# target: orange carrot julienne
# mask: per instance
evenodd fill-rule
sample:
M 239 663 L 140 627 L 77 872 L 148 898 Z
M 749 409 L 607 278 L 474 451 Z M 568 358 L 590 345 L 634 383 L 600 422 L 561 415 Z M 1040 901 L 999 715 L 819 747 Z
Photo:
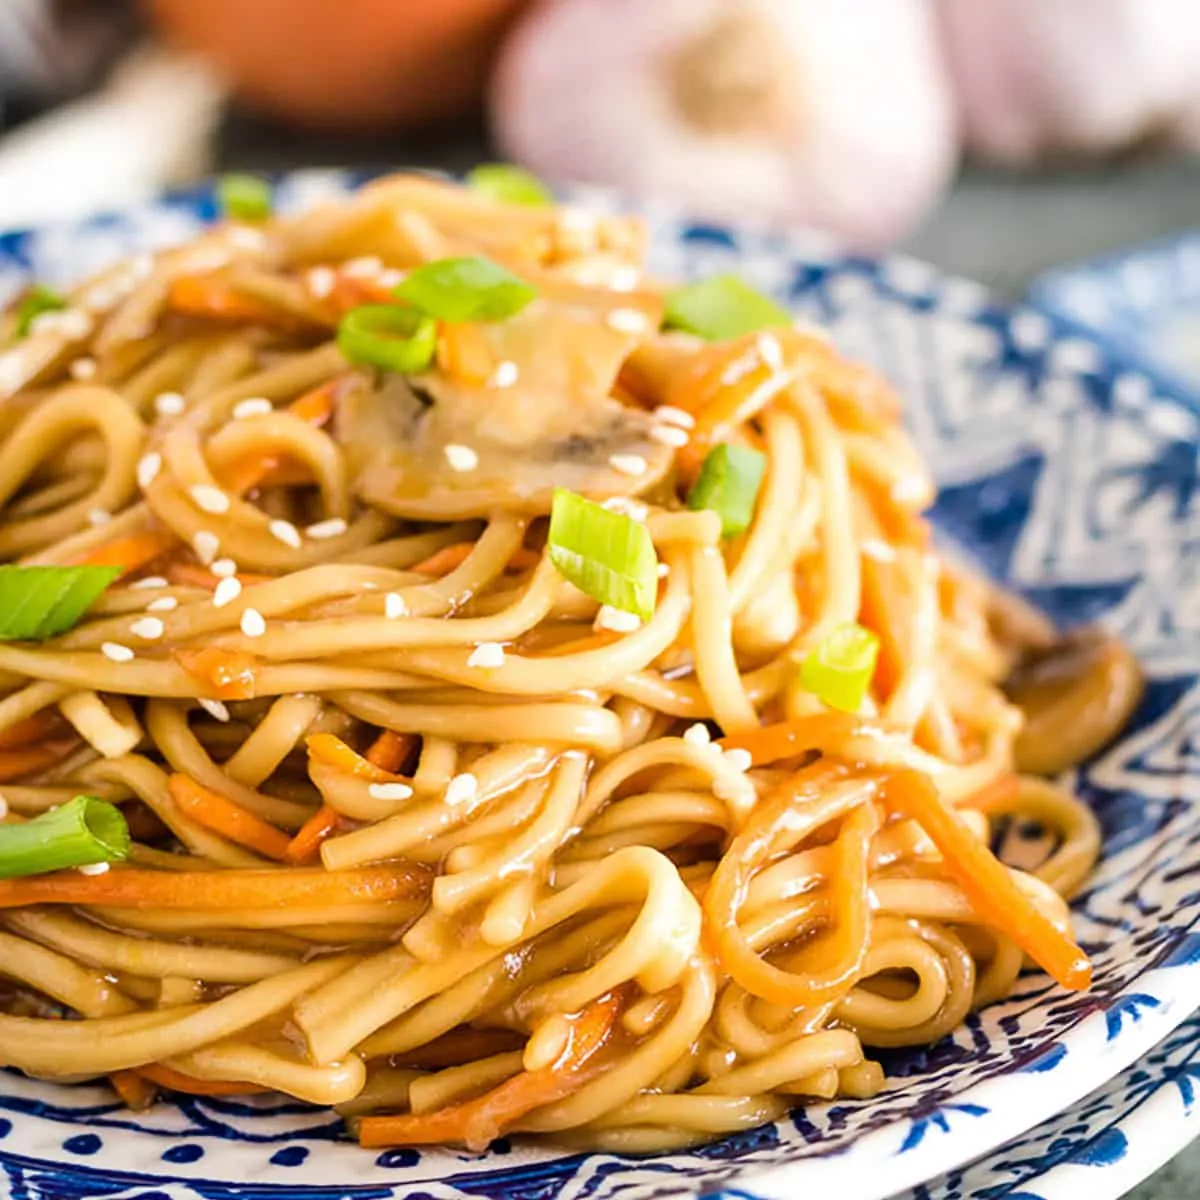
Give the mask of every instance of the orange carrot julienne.
M 59 762 L 80 743 L 77 738 L 64 738 L 29 746 L 0 750 L 0 782 L 8 782 L 49 767 Z
M 850 714 L 838 712 L 825 712 L 723 737 L 718 743 L 724 750 L 743 749 L 749 752 L 754 767 L 794 757 L 814 749 L 827 749 L 832 744 L 860 736 L 877 736 L 888 731 L 881 724 Z
M 378 903 L 419 899 L 427 893 L 432 873 L 420 864 L 392 863 L 337 872 L 308 868 L 229 869 L 216 872 L 165 871 L 115 866 L 105 874 L 90 876 L 68 871 L 0 880 L 0 909 L 37 904 L 97 905 L 141 909 L 183 909 L 216 911 L 234 908 L 331 907 L 359 903 Z
M 313 861 L 319 852 L 321 844 L 338 829 L 341 821 L 340 814 L 329 805 L 323 803 L 314 815 L 307 820 L 295 834 L 289 843 L 284 855 L 285 861 L 296 866 Z
M 435 577 L 441 577 L 458 568 L 475 548 L 475 542 L 460 542 L 443 547 L 409 569 L 414 572 Z M 522 546 L 515 549 L 504 570 L 515 572 L 525 570 L 537 565 L 541 557 L 537 552 Z
M 974 809 L 985 812 L 998 805 L 1002 805 L 1012 800 L 1020 789 L 1020 779 L 1016 774 L 1007 773 L 1001 775 L 975 792 L 969 795 L 957 804 L 958 808 Z
M 174 651 L 173 656 L 187 672 L 202 682 L 214 698 L 225 700 L 253 699 L 257 693 L 256 674 L 263 660 L 247 652 L 229 650 L 213 646 L 198 650 L 186 649 Z
M 351 748 L 347 743 L 335 735 L 326 733 L 317 733 L 306 738 L 306 746 L 310 757 L 324 764 L 368 782 L 395 782 L 399 780 L 399 776 L 374 764 Z
M 165 575 L 170 582 L 175 584 L 213 590 L 221 579 L 204 567 L 189 563 L 174 563 L 165 568 Z M 239 572 L 237 577 L 244 586 L 252 586 L 273 581 L 273 576 L 243 572 Z
M 539 658 L 560 657 L 602 649 L 621 639 L 622 635 L 611 631 L 603 631 L 589 636 L 561 643 L 535 653 L 532 657 Z
M 485 336 L 476 324 L 443 322 L 439 326 L 437 341 L 437 360 L 439 368 L 449 377 L 471 386 L 482 386 L 486 384 L 495 366 L 495 357 Z
M 273 308 L 240 291 L 219 275 L 209 273 L 181 276 L 173 280 L 168 290 L 167 307 L 187 315 L 213 319 L 272 324 L 295 324 L 295 318 L 279 309 Z
M 192 1095 L 231 1096 L 263 1093 L 269 1090 L 258 1085 L 242 1081 L 204 1080 L 183 1073 L 160 1063 L 153 1063 L 136 1068 L 136 1072 L 150 1082 L 169 1090 Z
M 109 1081 L 119 1097 L 126 1107 L 135 1112 L 144 1112 L 153 1105 L 157 1093 L 154 1084 L 136 1070 L 117 1070 L 109 1073 Z
M 383 729 L 367 751 L 365 757 L 371 764 L 385 771 L 396 773 L 403 767 L 416 747 L 418 741 L 414 735 L 400 733 L 390 729 Z
M 596 1073 L 595 1055 L 607 1044 L 623 1004 L 622 992 L 611 992 L 590 1003 L 582 1012 L 570 1019 L 566 1047 L 554 1063 L 531 1071 L 523 1071 L 481 1096 L 427 1113 L 364 1117 L 360 1122 L 359 1139 L 362 1147 L 377 1148 L 393 1145 L 413 1145 L 439 1143 L 459 1143 L 480 1151 L 528 1113 L 574 1093 Z
M 245 846 L 268 858 L 284 860 L 291 840 L 287 834 L 212 789 L 208 788 L 186 775 L 177 773 L 170 776 L 168 784 L 169 791 L 181 809 L 195 820 L 232 841 Z
M 1069 934 L 1056 927 L 1018 886 L 1007 868 L 993 855 L 990 849 L 976 837 L 955 809 L 942 802 L 931 780 L 915 772 L 899 770 L 889 775 L 880 788 L 884 805 L 917 821 L 941 852 L 947 871 L 963 890 L 980 916 L 1009 936 L 1062 986 L 1071 990 L 1083 990 L 1091 984 L 1092 968 L 1085 954 Z
M 66 722 L 55 708 L 46 708 L 0 731 L 0 750 L 23 748 L 42 741 L 54 734 L 66 730 Z
M 173 531 L 163 528 L 152 528 L 108 541 L 91 548 L 74 560 L 80 565 L 121 566 L 123 576 L 138 570 L 179 545 L 179 539 Z

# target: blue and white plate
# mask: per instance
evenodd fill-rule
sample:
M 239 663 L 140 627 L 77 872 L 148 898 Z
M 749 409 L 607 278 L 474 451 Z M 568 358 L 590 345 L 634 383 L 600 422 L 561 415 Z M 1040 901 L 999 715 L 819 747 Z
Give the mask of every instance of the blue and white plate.
M 1200 480 L 1193 413 L 1096 342 L 1064 332 L 1036 311 L 996 308 L 979 288 L 910 260 L 875 262 L 840 256 L 818 241 L 688 222 L 665 211 L 649 210 L 656 270 L 667 276 L 734 270 L 828 327 L 846 351 L 880 365 L 906 395 L 912 431 L 943 487 L 934 515 L 940 530 L 1063 622 L 1103 620 L 1134 645 L 1150 677 L 1145 701 L 1123 740 L 1077 772 L 1075 784 L 1094 805 L 1105 831 L 1104 859 L 1077 905 L 1077 929 L 1096 966 L 1096 985 L 1086 995 L 1067 995 L 1038 975 L 933 1048 L 886 1055 L 890 1089 L 872 1101 L 812 1106 L 783 1121 L 688 1152 L 642 1159 L 503 1144 L 483 1155 L 449 1151 L 367 1153 L 344 1139 L 330 1113 L 281 1100 L 186 1099 L 135 1117 L 100 1086 L 61 1087 L 7 1075 L 0 1083 L 0 1193 L 30 1200 L 105 1197 L 123 1200 L 334 1200 L 339 1197 L 537 1200 L 644 1200 L 730 1187 L 773 1200 L 829 1189 L 842 1200 L 878 1200 L 979 1157 L 1078 1101 L 1144 1055 L 1200 1004 Z M 28 274 L 59 283 L 123 253 L 189 236 L 211 209 L 207 197 L 191 195 L 89 223 L 0 237 L 0 294 Z M 296 205 L 350 182 L 341 176 L 306 172 L 281 181 L 281 201 Z M 612 197 L 588 191 L 575 199 L 612 208 Z

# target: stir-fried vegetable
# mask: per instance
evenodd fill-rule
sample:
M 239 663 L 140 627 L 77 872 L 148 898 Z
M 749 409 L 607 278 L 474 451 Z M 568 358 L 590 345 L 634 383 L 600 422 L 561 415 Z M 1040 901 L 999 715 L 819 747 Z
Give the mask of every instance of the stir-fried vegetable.
M 0 641 L 19 640 L 41 640 L 57 636 L 71 629 L 98 598 L 122 572 L 117 566 L 28 566 L 0 565 Z
M 24 823 L 0 825 L 0 878 L 36 875 L 68 868 L 123 861 L 129 855 L 130 835 L 124 817 L 116 806 L 94 797 L 81 795 L 56 809 L 45 812 Z

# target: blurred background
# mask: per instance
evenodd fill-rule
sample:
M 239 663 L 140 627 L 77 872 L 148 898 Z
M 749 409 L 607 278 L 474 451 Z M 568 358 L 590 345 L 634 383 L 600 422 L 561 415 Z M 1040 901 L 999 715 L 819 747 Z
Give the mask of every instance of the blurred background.
M 108 207 L 229 168 L 276 170 L 301 165 L 427 165 L 456 169 L 488 157 L 512 157 L 552 181 L 585 180 L 678 199 L 700 214 L 822 227 L 866 251 L 898 246 L 1016 296 L 1046 268 L 1191 226 L 1200 208 L 1200 5 L 1181 0 L 744 0 L 149 0 L 4 0 L 0 5 L 0 228 Z

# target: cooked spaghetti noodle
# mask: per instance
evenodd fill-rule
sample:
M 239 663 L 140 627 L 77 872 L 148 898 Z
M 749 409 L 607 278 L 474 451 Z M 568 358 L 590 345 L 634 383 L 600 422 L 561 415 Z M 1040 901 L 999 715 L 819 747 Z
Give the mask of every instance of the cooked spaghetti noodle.
M 646 1152 L 768 1122 L 804 1099 L 871 1096 L 886 1084 L 871 1049 L 934 1042 L 1009 989 L 1028 958 L 1076 989 L 1090 973 L 1069 932 L 1066 902 L 1098 855 L 1098 823 L 1080 800 L 1020 769 L 1055 770 L 1111 737 L 1137 696 L 1137 670 L 1111 641 L 1060 641 L 1042 619 L 934 552 L 919 512 L 933 496 L 888 384 L 812 331 L 786 325 L 713 342 L 661 329 L 665 288 L 643 274 L 644 233 L 634 220 L 504 203 L 425 178 L 394 177 L 300 216 L 218 224 L 189 246 L 116 266 L 19 330 L 10 313 L 0 365 L 0 555 L 14 564 L 114 564 L 122 573 L 76 627 L 50 640 L 0 643 L 0 785 L 11 825 L 87 794 L 122 806 L 134 841 L 125 863 L 0 880 L 0 970 L 12 983 L 0 1021 L 0 1062 L 39 1077 L 107 1078 L 133 1106 L 164 1092 L 278 1092 L 341 1110 L 364 1145 L 457 1142 L 480 1148 L 501 1133 L 537 1133 L 589 1146 Z M 419 264 L 481 254 L 530 283 L 537 298 L 504 320 L 437 321 L 431 361 L 416 373 L 362 364 L 334 333 L 361 306 L 397 304 L 392 290 Z M 546 530 L 555 488 L 583 496 L 647 529 L 658 563 L 652 616 L 606 606 L 559 574 Z M 727 537 L 718 511 L 683 503 L 717 445 L 755 450 L 766 464 L 747 529 Z M 829 708 L 805 666 L 846 627 L 876 637 L 879 658 L 855 712 Z M 987 843 L 1008 820 L 1036 821 L 1053 842 L 1045 861 L 1027 873 L 999 865 Z

